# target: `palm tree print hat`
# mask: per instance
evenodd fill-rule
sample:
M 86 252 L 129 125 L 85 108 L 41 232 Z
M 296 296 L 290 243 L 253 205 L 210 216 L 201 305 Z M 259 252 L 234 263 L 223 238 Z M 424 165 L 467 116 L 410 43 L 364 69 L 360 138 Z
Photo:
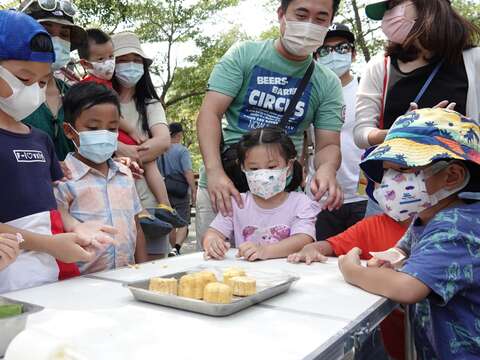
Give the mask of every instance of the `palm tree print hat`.
M 363 160 L 360 166 L 367 176 L 375 182 L 380 183 L 383 176 L 383 161 L 393 162 L 405 168 L 426 166 L 437 160 L 458 160 L 467 161 L 470 172 L 480 171 L 480 127 L 477 121 L 463 116 L 455 111 L 444 109 L 431 109 L 427 108 L 414 111 L 398 118 L 392 126 L 387 135 L 385 141 L 381 144 Z M 474 190 L 469 184 L 467 191 L 480 192 L 480 186 L 472 173 L 471 185 L 475 186 Z

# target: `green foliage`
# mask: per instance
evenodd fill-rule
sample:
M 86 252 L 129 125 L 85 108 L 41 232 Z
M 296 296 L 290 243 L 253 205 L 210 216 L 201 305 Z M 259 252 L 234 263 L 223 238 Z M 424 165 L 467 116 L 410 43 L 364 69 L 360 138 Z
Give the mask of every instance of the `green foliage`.
M 184 136 L 184 143 L 191 150 L 194 169 L 198 170 L 201 164 L 201 158 L 198 146 L 196 131 L 196 120 L 207 86 L 208 79 L 214 66 L 229 48 L 235 43 L 239 41 L 248 40 L 248 37 L 237 28 L 233 28 L 232 30 L 215 38 L 203 37 L 199 37 L 196 42 L 197 47 L 201 50 L 200 55 L 189 56 L 187 59 L 190 65 L 176 69 L 175 79 L 165 101 L 168 121 L 181 122 L 186 130 Z

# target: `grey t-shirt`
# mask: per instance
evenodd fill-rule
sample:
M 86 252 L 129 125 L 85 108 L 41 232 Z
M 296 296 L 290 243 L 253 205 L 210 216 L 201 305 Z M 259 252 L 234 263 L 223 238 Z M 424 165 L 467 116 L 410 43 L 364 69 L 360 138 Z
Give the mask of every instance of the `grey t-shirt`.
M 187 148 L 180 144 L 172 144 L 168 151 L 163 155 L 164 161 L 164 166 L 162 163 L 162 157 L 159 157 L 157 161 L 158 166 L 163 176 L 167 176 L 171 174 L 183 174 L 187 171 L 192 169 L 192 163 L 190 154 Z

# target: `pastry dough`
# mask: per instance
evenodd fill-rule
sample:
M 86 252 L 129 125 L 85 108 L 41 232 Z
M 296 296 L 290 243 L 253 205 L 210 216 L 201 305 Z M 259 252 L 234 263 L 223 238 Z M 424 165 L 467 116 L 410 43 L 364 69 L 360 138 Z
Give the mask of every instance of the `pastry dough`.
M 243 297 L 253 295 L 256 293 L 256 281 L 254 278 L 243 276 L 239 276 L 241 277 L 234 277 L 230 279 L 231 284 L 232 282 L 232 287 L 233 295 Z
M 185 275 L 180 278 L 178 291 L 178 295 L 184 297 L 196 299 L 201 300 L 203 297 L 203 292 L 205 285 L 203 278 L 194 273 L 192 274 Z
M 232 290 L 230 286 L 221 283 L 215 282 L 216 283 L 211 283 L 206 286 L 204 290 L 204 301 L 209 303 L 222 304 L 230 304 L 232 300 Z
M 177 283 L 178 283 L 177 279 L 173 278 L 152 278 L 151 280 L 150 278 L 149 289 L 150 291 L 154 291 L 159 293 L 171 295 L 177 295 Z
M 227 268 L 223 273 L 223 282 L 228 285 L 231 286 L 232 286 L 231 282 L 231 278 L 240 276 L 244 276 L 246 275 L 245 271 L 241 268 Z
M 214 273 L 210 271 L 205 270 L 195 274 L 196 275 L 201 277 L 205 285 L 205 286 L 210 283 L 212 282 L 216 282 L 218 281 Z

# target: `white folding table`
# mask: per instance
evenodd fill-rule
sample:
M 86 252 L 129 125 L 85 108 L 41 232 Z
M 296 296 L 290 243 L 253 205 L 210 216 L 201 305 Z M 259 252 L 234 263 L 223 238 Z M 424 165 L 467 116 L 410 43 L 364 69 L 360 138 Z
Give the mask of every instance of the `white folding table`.
M 222 262 L 204 262 L 201 252 L 143 264 L 136 268 L 124 268 L 3 295 L 12 299 L 39 305 L 46 309 L 29 317 L 27 328 L 36 327 L 70 342 L 91 360 L 102 359 L 128 360 L 141 359 L 259 359 L 264 358 L 287 359 L 340 359 L 362 341 L 396 306 L 392 301 L 367 293 L 344 282 L 335 259 L 331 259 L 325 264 L 289 264 L 283 259 L 250 263 L 235 258 L 235 253 L 233 249 Z M 205 266 L 239 266 L 248 269 L 285 271 L 301 277 L 288 292 L 228 317 L 216 318 L 135 301 L 129 290 L 122 285 L 126 283 L 186 270 L 200 265 Z

